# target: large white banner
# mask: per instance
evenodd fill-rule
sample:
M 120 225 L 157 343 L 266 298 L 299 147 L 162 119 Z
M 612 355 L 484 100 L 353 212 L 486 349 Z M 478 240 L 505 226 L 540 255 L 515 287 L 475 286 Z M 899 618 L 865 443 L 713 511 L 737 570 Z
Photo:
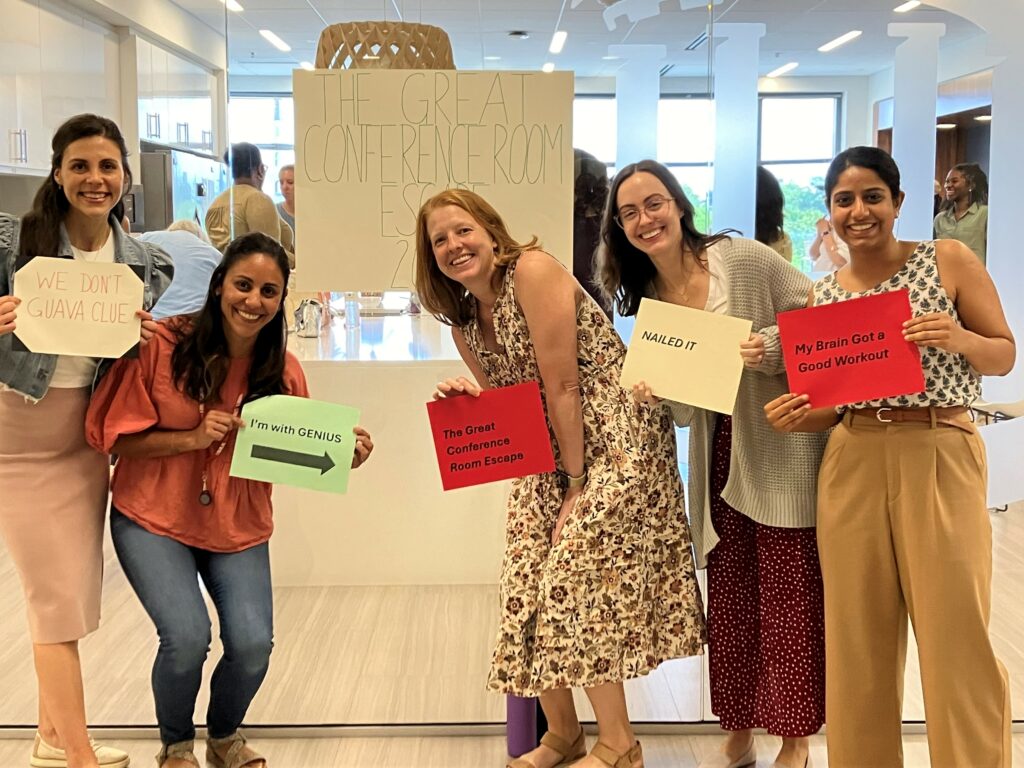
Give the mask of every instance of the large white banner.
M 421 203 L 442 189 L 458 187 L 477 191 L 501 213 L 514 238 L 524 241 L 537 234 L 544 248 L 570 267 L 572 260 L 573 169 L 572 130 L 573 73 L 394 70 L 297 70 L 294 74 L 296 169 L 297 283 L 300 290 L 383 290 L 412 288 L 414 274 L 416 217 Z

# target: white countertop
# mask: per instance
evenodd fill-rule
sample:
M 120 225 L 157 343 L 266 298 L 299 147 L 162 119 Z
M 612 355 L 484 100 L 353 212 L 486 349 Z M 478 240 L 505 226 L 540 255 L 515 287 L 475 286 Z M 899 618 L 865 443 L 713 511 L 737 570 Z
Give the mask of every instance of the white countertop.
M 330 326 L 322 330 L 318 338 L 301 337 L 293 333 L 289 334 L 288 349 L 302 362 L 399 362 L 461 360 L 451 336 L 451 330 L 427 314 L 413 315 L 403 314 L 382 316 L 361 316 L 358 328 L 346 328 L 342 317 L 334 318 Z

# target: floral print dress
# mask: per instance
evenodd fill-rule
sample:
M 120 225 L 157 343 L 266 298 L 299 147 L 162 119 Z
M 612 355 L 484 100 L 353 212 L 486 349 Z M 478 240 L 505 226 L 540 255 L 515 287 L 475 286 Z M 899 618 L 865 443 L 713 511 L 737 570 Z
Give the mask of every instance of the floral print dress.
M 501 620 L 488 683 L 490 690 L 533 697 L 546 690 L 614 683 L 646 674 L 668 659 L 701 654 L 705 640 L 702 602 L 695 575 L 682 486 L 678 471 L 674 425 L 667 407 L 640 405 L 618 384 L 625 348 L 602 309 L 580 289 L 577 325 L 579 376 L 588 480 L 556 546 L 549 543 L 564 494 L 564 482 L 557 473 L 537 474 L 515 480 L 507 503 L 506 548 L 500 579 Z M 493 388 L 535 380 L 542 384 L 524 315 L 514 297 L 514 262 L 507 270 L 492 316 L 500 352 L 488 351 L 476 320 L 461 329 Z M 557 462 L 558 447 L 551 431 Z

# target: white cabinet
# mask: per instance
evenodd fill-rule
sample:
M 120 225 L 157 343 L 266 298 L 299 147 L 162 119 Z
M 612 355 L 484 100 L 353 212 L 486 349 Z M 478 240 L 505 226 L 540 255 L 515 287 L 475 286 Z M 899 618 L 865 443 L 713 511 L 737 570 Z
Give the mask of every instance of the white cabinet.
M 0 151 L 0 164 L 8 170 L 45 172 L 48 167 L 47 147 L 50 136 L 46 134 L 42 118 L 40 33 L 38 3 L 27 0 L 0 0 L 0 17 L 3 21 L 0 31 L 0 126 L 4 145 Z
M 210 152 L 214 150 L 212 141 L 214 77 L 203 68 L 171 52 L 140 38 L 137 43 L 138 88 L 139 100 L 138 116 L 140 138 L 167 145 Z

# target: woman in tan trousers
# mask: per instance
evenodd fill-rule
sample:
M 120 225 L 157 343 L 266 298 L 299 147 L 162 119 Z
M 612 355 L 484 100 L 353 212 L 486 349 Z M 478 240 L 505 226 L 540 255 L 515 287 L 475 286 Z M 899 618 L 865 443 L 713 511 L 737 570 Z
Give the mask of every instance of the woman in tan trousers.
M 819 472 L 818 541 L 824 585 L 826 638 L 826 711 L 830 768 L 888 768 L 902 765 L 901 714 L 908 613 L 918 642 L 931 764 L 944 767 L 1005 768 L 1011 764 L 1009 684 L 1005 670 L 995 655 L 988 634 L 991 597 L 991 527 L 986 506 L 987 471 L 984 447 L 967 409 L 980 393 L 980 375 L 1004 375 L 1013 368 L 1016 347 L 992 280 L 974 254 L 958 241 L 902 242 L 892 235 L 903 199 L 897 166 L 883 150 L 856 146 L 835 158 L 825 179 L 826 199 L 837 234 L 849 245 L 850 263 L 814 284 L 810 303 L 820 305 L 907 288 L 913 317 L 903 325 L 904 337 L 918 346 L 926 385 L 924 392 L 850 404 L 839 409 L 815 408 L 804 394 L 785 394 L 764 406 L 771 425 L 779 431 L 821 431 L 834 426 Z

